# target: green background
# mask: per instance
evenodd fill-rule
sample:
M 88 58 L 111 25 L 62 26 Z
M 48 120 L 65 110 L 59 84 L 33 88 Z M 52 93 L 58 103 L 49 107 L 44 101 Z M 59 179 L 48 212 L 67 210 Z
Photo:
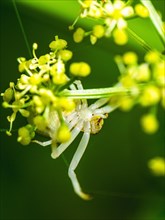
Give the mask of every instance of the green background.
M 56 160 L 51 159 L 50 154 L 51 152 L 49 147 L 44 148 L 36 144 L 32 144 L 29 146 L 22 146 L 17 141 L 17 133 L 15 130 L 12 136 L 8 137 L 4 132 L 0 132 L 1 162 L 1 212 L 0 219 L 7 220 L 84 220 L 163 220 L 165 216 L 164 209 L 164 177 L 154 177 L 146 165 L 150 158 L 164 155 L 164 116 L 163 111 L 159 108 L 160 129 L 157 133 L 151 136 L 143 133 L 140 127 L 139 122 L 140 116 L 147 111 L 136 106 L 131 112 L 125 113 L 118 110 L 110 114 L 99 134 L 91 136 L 89 145 L 76 171 L 78 177 L 84 191 L 91 193 L 94 198 L 90 201 L 84 201 L 75 195 L 72 188 L 71 183 L 67 175 L 67 166 L 62 157 Z M 92 74 L 82 81 L 85 88 L 92 88 L 112 86 L 117 80 L 119 74 L 116 66 L 113 60 L 114 55 L 123 53 L 127 50 L 132 50 L 137 52 L 142 60 L 145 51 L 138 46 L 131 38 L 127 46 L 117 46 L 109 39 L 102 39 L 93 46 L 89 43 L 89 38 L 84 40 L 82 44 L 74 44 L 72 37 L 72 32 L 68 31 L 68 27 L 79 13 L 79 6 L 76 0 L 34 1 L 29 1 L 24 0 L 16 2 L 27 38 L 30 49 L 33 42 L 37 42 L 39 46 L 36 54 L 41 55 L 48 52 L 48 44 L 53 40 L 55 35 L 68 40 L 68 49 L 72 50 L 74 54 L 73 61 L 86 61 L 91 65 Z M 8 86 L 10 81 L 15 81 L 19 76 L 16 57 L 25 56 L 28 60 L 30 57 L 13 5 L 11 1 L 1 1 L 1 9 L 0 14 L 1 18 L 0 49 L 1 56 L 0 63 L 0 92 L 3 92 Z M 163 47 L 149 19 L 144 20 L 138 19 L 129 22 L 129 26 L 139 34 L 153 47 L 159 50 L 163 50 Z M 70 161 L 80 140 L 82 133 L 67 150 L 64 154 L 66 161 Z M 0 128 L 6 129 L 9 125 L 5 117 L 10 114 L 10 110 L 1 108 L 0 117 Z M 154 1 L 156 8 L 164 14 L 164 0 L 156 1 Z M 27 123 L 19 117 L 14 124 L 14 130 Z M 76 26 L 81 25 L 89 29 L 91 21 L 84 22 L 80 21 Z

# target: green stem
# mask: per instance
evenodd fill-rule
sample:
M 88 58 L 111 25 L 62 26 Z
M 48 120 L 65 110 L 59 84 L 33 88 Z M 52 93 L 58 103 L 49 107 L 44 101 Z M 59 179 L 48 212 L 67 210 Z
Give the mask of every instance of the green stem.
M 76 79 L 76 77 L 72 77 L 66 84 L 60 87 L 59 87 L 58 91 L 60 91 L 64 90 L 64 89 L 69 87 Z
M 31 58 L 32 56 L 31 49 L 30 49 L 26 34 L 23 26 L 21 18 L 16 5 L 15 0 L 12 0 L 13 5 L 17 18 L 20 25 L 21 30 L 25 41 L 26 47 L 27 45 L 28 52 Z
M 143 47 L 146 51 L 149 51 L 153 49 L 139 36 L 133 31 L 129 28 L 127 28 L 128 33 L 136 40 L 139 45 Z
M 102 88 L 94 89 L 76 90 L 65 90 L 60 93 L 61 96 L 64 96 L 69 97 L 75 99 L 96 99 L 110 97 L 116 95 L 123 94 L 127 94 L 131 92 L 131 89 L 127 88 L 119 87 L 110 87 L 108 88 Z
M 158 14 L 151 1 L 149 0 L 145 1 L 147 0 L 140 0 L 144 6 L 148 9 L 150 16 L 150 18 L 160 38 L 164 46 L 165 42 L 165 38 L 163 30 L 163 23 L 159 14 Z

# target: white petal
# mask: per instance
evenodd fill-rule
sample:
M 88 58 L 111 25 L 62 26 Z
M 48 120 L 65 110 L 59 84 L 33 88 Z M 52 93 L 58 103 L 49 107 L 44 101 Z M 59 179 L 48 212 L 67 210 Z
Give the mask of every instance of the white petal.
M 114 7 L 113 7 L 112 3 L 108 3 L 104 5 L 104 8 L 106 12 L 108 15 L 112 15 L 114 11 Z
M 124 1 L 116 0 L 114 4 L 114 8 L 118 10 L 120 10 L 124 7 L 125 3 L 123 2 Z
M 123 19 L 122 18 L 118 20 L 117 25 L 118 29 L 122 29 L 127 27 L 127 22 Z
M 121 14 L 125 17 L 129 17 L 133 15 L 134 13 L 133 7 L 129 6 L 128 6 L 124 8 L 123 8 L 121 12 Z

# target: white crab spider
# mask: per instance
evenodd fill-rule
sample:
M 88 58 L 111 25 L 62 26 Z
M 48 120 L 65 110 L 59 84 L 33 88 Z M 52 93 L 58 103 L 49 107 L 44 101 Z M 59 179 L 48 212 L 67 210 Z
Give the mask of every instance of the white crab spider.
M 110 105 L 106 105 L 110 98 L 104 98 L 98 100 L 94 103 L 88 106 L 87 99 L 77 100 L 76 109 L 71 113 L 67 115 L 63 115 L 65 121 L 68 125 L 71 132 L 71 136 L 70 140 L 65 143 L 63 143 L 58 146 L 52 144 L 52 140 L 46 141 L 47 142 L 42 142 L 35 140 L 35 142 L 43 146 L 52 145 L 52 153 L 51 155 L 54 160 L 61 155 L 74 140 L 78 135 L 83 130 L 83 135 L 76 151 L 73 157 L 69 166 L 68 173 L 72 183 L 75 193 L 79 195 L 82 199 L 90 199 L 90 195 L 84 193 L 81 188 L 76 175 L 75 170 L 82 157 L 84 153 L 90 138 L 90 134 L 94 134 L 98 133 L 101 129 L 103 124 L 103 119 L 107 117 L 108 113 L 112 112 L 116 107 L 116 106 L 111 107 Z M 53 131 L 57 129 L 59 123 L 56 114 L 52 114 L 49 127 L 50 131 L 49 134 L 50 138 Z M 83 89 L 81 82 L 77 80 L 69 87 L 73 90 L 78 89 Z

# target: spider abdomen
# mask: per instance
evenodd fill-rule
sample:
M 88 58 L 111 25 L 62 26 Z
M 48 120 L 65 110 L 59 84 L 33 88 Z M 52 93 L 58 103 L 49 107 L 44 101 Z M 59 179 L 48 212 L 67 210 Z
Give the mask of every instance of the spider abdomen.
M 103 125 L 104 121 L 102 117 L 98 116 L 93 116 L 91 119 L 90 124 L 91 128 L 91 132 L 90 130 L 91 134 L 97 134 L 101 129 Z

